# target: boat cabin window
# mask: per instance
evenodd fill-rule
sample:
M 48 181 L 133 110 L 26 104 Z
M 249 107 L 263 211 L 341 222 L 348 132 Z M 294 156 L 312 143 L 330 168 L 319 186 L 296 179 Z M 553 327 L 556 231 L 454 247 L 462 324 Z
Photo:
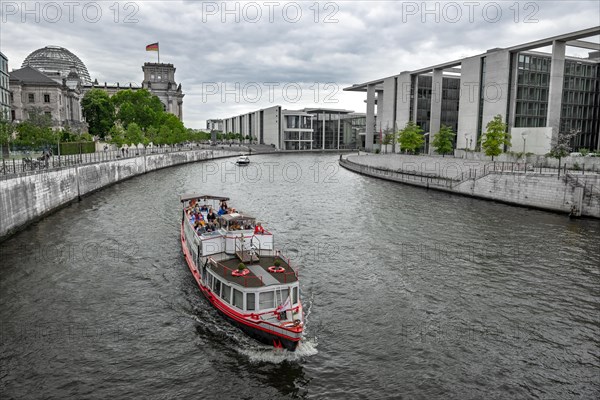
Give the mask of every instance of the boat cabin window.
M 255 293 L 247 293 L 246 302 L 246 310 L 252 311 L 255 310 Z
M 274 308 L 274 294 L 273 290 L 268 292 L 263 292 L 259 293 L 259 310 Z
M 243 293 L 240 291 L 236 289 L 233 289 L 233 305 L 238 308 L 241 309 L 243 309 Z
M 217 279 L 213 277 L 213 292 L 218 296 L 220 296 L 220 292 L 221 282 Z
M 298 287 L 293 287 L 292 292 L 292 301 L 295 306 L 298 302 Z
M 232 302 L 231 301 L 230 298 L 231 292 L 231 288 L 230 286 L 223 283 L 222 286 L 222 299 L 228 303 Z
M 276 290 L 276 297 L 275 301 L 277 305 L 280 305 L 285 303 L 289 295 L 289 289 L 287 288 L 283 289 L 280 289 Z

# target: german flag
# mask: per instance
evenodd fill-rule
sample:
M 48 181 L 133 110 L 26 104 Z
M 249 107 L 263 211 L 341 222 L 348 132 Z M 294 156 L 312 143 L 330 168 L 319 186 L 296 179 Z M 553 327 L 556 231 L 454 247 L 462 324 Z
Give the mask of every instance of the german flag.
M 155 43 L 153 43 L 146 46 L 146 51 L 159 51 L 159 43 L 157 42 Z

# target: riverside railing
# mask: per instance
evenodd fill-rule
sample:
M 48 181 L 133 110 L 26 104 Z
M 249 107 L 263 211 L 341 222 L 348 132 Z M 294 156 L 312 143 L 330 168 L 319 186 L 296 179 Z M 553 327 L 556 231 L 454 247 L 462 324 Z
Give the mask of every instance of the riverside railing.
M 239 148 L 232 148 L 224 146 L 196 145 L 192 146 L 163 147 L 141 148 L 134 148 L 86 153 L 67 155 L 56 155 L 45 157 L 44 156 L 31 158 L 27 157 L 20 159 L 2 159 L 0 163 L 0 179 L 8 179 L 13 175 L 23 173 L 37 173 L 46 172 L 50 170 L 66 167 L 111 161 L 127 159 L 149 155 L 207 149 L 210 150 L 224 150 L 239 151 Z

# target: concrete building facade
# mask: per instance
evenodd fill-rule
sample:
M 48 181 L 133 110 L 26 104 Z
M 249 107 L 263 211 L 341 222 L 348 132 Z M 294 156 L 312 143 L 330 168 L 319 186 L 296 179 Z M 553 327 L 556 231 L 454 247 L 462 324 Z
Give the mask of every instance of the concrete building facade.
M 498 114 L 506 122 L 513 141 L 506 150 L 547 154 L 560 135 L 575 134 L 571 144 L 574 149 L 582 147 L 600 151 L 600 44 L 583 40 L 600 34 L 599 26 L 502 49 L 496 48 L 479 55 L 419 69 L 351 86 L 343 90 L 366 92 L 366 116 L 365 149 L 372 150 L 377 147 L 377 133 L 391 126 L 395 132 L 412 120 L 422 127 L 426 136 L 425 152 L 431 153 L 436 150 L 428 146 L 442 124 L 450 125 L 456 134 L 454 148 L 475 150 L 489 122 Z M 590 50 L 589 58 L 575 58 L 564 55 L 568 46 Z M 535 51 L 551 45 L 551 54 Z
M 9 81 L 8 60 L 6 56 L 0 51 L 0 118 L 4 118 L 6 120 L 10 120 L 10 98 Z
M 287 110 L 278 105 L 223 119 L 223 133 L 237 133 L 254 138 L 261 144 L 271 145 L 280 150 L 327 150 L 354 149 L 358 147 L 360 134 L 364 136 L 365 124 L 365 114 L 358 114 L 348 110 L 320 108 L 307 108 L 299 110 Z

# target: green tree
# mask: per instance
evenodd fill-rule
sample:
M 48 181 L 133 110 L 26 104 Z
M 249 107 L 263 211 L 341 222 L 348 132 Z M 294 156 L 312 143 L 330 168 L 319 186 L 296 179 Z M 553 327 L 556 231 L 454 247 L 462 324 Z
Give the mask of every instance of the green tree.
M 561 160 L 562 158 L 568 156 L 572 150 L 570 143 L 572 139 L 578 134 L 574 132 L 569 133 L 559 133 L 556 139 L 553 139 L 551 145 L 551 150 L 547 155 L 554 158 L 557 158 L 559 162 L 558 172 L 560 176 Z
M 127 144 L 132 144 L 136 146 L 141 143 L 145 146 L 147 145 L 147 141 L 141 129 L 135 122 L 134 122 L 129 124 L 129 125 L 125 131 L 125 140 Z
M 82 107 L 82 112 L 88 124 L 90 134 L 104 139 L 114 124 L 115 118 L 115 105 L 111 100 L 108 94 L 104 91 L 100 89 L 93 89 L 86 93 L 81 103 Z
M 424 143 L 424 138 L 422 134 L 423 130 L 416 124 L 412 121 L 409 121 L 404 128 L 398 134 L 398 142 L 403 150 L 408 151 L 414 154 L 416 150 L 421 148 Z
M 158 127 L 166 114 L 160 101 L 157 96 L 153 95 L 146 89 L 134 90 L 126 89 L 118 92 L 112 96 L 111 101 L 115 108 L 116 119 L 126 130 L 130 123 L 135 123 L 144 131 L 151 126 Z
M 111 128 L 110 133 L 110 143 L 114 144 L 118 147 L 124 146 L 122 145 L 126 143 L 125 136 L 125 131 L 122 126 L 118 125 L 115 125 Z
M 444 155 L 453 152 L 453 139 L 456 135 L 452 130 L 452 128 L 446 125 L 442 125 L 438 133 L 435 135 L 431 145 L 435 147 L 438 154 L 442 154 L 444 158 Z
M 392 134 L 384 134 L 382 142 L 382 145 L 386 147 L 384 147 L 385 152 L 387 152 L 387 147 L 389 145 L 391 145 L 394 139 L 394 135 Z
M 481 145 L 484 151 L 487 156 L 492 156 L 492 161 L 496 155 L 501 154 L 503 150 L 502 145 L 510 145 L 511 136 L 507 131 L 507 125 L 503 123 L 501 115 L 497 115 L 486 125 L 486 130 Z
M 9 155 L 9 145 L 12 138 L 12 135 L 14 131 L 14 127 L 11 121 L 4 119 L 2 115 L 0 115 L 0 145 L 2 148 L 2 157 L 6 159 Z

